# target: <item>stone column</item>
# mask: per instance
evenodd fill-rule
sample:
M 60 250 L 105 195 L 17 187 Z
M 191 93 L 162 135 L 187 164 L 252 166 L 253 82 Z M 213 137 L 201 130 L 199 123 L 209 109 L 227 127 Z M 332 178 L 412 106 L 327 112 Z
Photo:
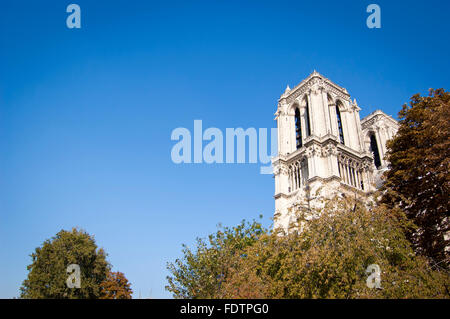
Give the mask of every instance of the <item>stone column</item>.
M 343 128 L 344 136 L 344 141 L 346 146 L 353 148 L 353 139 L 350 128 L 350 123 L 349 118 L 350 112 L 348 107 L 347 105 L 346 110 L 342 111 L 341 109 L 341 119 Z
M 337 124 L 337 123 L 336 104 L 333 103 L 328 106 L 330 116 L 331 132 L 334 137 L 339 138 L 339 134 Z
M 309 122 L 311 126 L 310 129 L 311 135 L 317 135 L 315 131 L 315 120 L 316 118 L 315 113 L 316 113 L 313 106 L 311 96 L 312 92 L 311 89 L 309 93 L 307 96 L 308 102 Z
M 363 152 L 364 150 L 364 143 L 362 135 L 362 131 L 361 127 L 359 111 L 357 107 L 358 106 L 355 106 L 354 111 L 354 117 L 356 128 L 357 128 L 358 140 L 360 148 L 360 152 Z
M 332 128 L 331 124 L 330 111 L 328 105 L 328 100 L 327 93 L 322 87 L 321 91 L 322 103 L 322 107 L 324 114 L 324 116 L 326 128 L 325 134 L 332 134 Z

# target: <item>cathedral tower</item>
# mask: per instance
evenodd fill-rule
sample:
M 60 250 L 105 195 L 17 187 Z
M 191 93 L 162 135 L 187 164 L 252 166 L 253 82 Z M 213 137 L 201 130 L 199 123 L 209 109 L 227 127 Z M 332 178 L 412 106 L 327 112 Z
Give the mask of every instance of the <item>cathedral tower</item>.
M 328 198 L 340 193 L 364 196 L 374 191 L 380 174 L 388 166 L 383 156 L 386 152 L 386 141 L 396 133 L 398 125 L 393 118 L 378 110 L 360 121 L 360 109 L 355 100 L 352 101 L 346 89 L 341 87 L 315 71 L 292 90 L 288 86 L 279 99 L 276 117 L 278 132 L 278 156 L 272 159 L 275 181 L 275 227 L 286 227 L 289 223 L 294 208 L 299 205 L 316 205 L 320 198 Z

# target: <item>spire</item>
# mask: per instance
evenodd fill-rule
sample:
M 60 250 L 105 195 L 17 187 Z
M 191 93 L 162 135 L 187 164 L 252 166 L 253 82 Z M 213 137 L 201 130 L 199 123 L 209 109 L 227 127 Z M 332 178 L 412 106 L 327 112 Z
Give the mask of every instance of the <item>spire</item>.
M 291 90 L 288 84 L 283 94 L 284 95 L 288 94 Z

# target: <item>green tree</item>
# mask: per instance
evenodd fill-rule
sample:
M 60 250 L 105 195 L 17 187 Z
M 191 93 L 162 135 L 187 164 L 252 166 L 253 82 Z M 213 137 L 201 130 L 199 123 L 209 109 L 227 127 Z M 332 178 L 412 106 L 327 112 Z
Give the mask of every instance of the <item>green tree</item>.
M 405 211 L 409 219 L 413 221 L 417 226 L 415 230 L 408 232 L 407 236 L 412 243 L 416 252 L 430 258 L 435 265 L 448 267 L 450 263 L 448 252 L 445 248 L 450 246 L 450 236 L 446 238 L 445 234 L 450 235 L 450 126 L 450 94 L 442 89 L 430 89 L 429 96 L 421 96 L 417 94 L 412 97 L 409 105 L 405 104 L 399 113 L 400 127 L 395 137 L 387 143 L 388 152 L 387 159 L 390 163 L 389 169 L 385 174 L 385 178 L 383 202 L 392 205 L 398 205 Z
M 416 256 L 403 232 L 412 226 L 399 208 L 391 209 L 383 205 L 367 205 L 352 199 L 336 198 L 325 203 L 322 209 L 301 209 L 296 212 L 297 218 L 290 226 L 289 231 L 278 230 L 271 232 L 259 227 L 255 234 L 255 224 L 241 224 L 237 232 L 230 228 L 211 237 L 210 246 L 201 241 L 195 253 L 185 248 L 183 262 L 179 260 L 169 268 L 175 278 L 169 278 L 169 290 L 178 298 L 440 298 L 449 297 L 448 291 L 450 283 L 448 273 L 431 269 L 424 257 Z M 366 282 L 369 275 L 366 272 L 368 265 L 377 264 L 381 270 L 381 289 L 369 288 Z M 218 238 L 229 238 L 233 240 L 215 240 Z M 235 246 L 236 242 L 246 242 Z
M 59 299 L 60 298 L 80 299 L 87 298 L 99 298 L 101 294 L 101 289 L 100 284 L 105 280 L 110 269 L 110 266 L 106 259 L 106 254 L 103 249 L 97 247 L 94 238 L 84 231 L 73 228 L 71 231 L 62 230 L 49 240 L 47 240 L 31 254 L 32 262 L 27 268 L 29 272 L 21 287 L 21 298 L 30 298 L 34 299 L 49 298 Z M 76 264 L 80 266 L 81 278 L 81 288 L 69 288 L 66 282 L 69 276 L 67 272 L 67 267 L 71 264 Z
M 101 283 L 101 295 L 100 299 L 132 299 L 132 292 L 131 285 L 128 280 L 123 273 L 119 272 L 108 272 L 106 280 Z
M 230 228 L 220 226 L 218 231 L 208 237 L 208 242 L 198 237 L 196 250 L 193 251 L 183 244 L 183 257 L 180 259 L 176 259 L 174 263 L 168 263 L 167 267 L 171 274 L 167 277 L 168 283 L 166 289 L 172 293 L 175 298 L 216 298 L 220 297 L 222 283 L 226 280 L 233 256 L 237 254 L 247 247 L 255 243 L 261 235 L 268 232 L 261 224 L 255 221 L 251 223 L 243 221 L 238 226 Z

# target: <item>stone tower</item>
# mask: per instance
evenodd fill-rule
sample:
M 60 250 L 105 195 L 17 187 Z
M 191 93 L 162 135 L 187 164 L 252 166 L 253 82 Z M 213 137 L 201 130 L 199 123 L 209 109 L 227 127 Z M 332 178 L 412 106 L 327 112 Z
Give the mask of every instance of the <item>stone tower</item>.
M 376 111 L 360 121 L 360 109 L 355 100 L 352 101 L 346 89 L 341 87 L 315 71 L 293 89 L 288 86 L 278 101 L 276 116 L 278 132 L 278 156 L 272 159 L 275 182 L 275 227 L 287 227 L 291 219 L 293 208 L 299 205 L 311 206 L 319 203 L 319 198 L 329 198 L 338 193 L 364 196 L 374 191 L 379 183 L 379 175 L 387 166 L 384 156 L 386 152 L 386 141 L 396 133 L 398 125 L 394 119 L 381 111 Z

